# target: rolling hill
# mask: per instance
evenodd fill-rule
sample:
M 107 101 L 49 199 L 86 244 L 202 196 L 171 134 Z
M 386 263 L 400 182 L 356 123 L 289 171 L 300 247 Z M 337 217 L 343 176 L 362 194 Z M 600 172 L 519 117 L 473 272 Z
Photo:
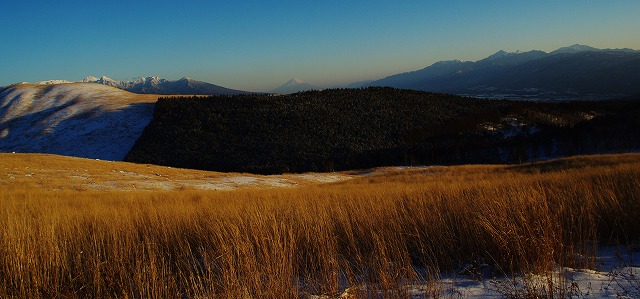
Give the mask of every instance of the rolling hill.
M 122 160 L 151 119 L 158 95 L 139 95 L 104 85 L 89 83 L 71 83 L 50 85 L 20 84 L 8 87 L 0 93 L 0 152 L 34 152 L 110 160 Z

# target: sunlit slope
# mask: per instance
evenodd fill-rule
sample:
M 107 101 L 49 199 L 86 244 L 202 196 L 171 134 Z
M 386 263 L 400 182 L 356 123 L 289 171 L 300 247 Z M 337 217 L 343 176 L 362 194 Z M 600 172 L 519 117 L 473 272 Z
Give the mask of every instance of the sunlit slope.
M 23 84 L 10 87 L 0 93 L 0 151 L 9 152 L 27 152 L 48 153 L 111 160 L 122 160 L 151 119 L 157 95 L 139 95 L 104 85 L 89 83 L 74 83 L 70 84 L 41 85 Z
M 147 191 L 180 190 L 231 190 L 251 188 L 293 187 L 319 183 L 339 181 L 349 179 L 352 175 L 337 173 L 311 173 L 296 175 L 263 176 L 233 173 L 224 173 L 165 167 L 161 166 L 105 161 L 45 154 L 22 154 L 0 153 L 0 190 L 74 190 L 133 191 L 142 190 Z

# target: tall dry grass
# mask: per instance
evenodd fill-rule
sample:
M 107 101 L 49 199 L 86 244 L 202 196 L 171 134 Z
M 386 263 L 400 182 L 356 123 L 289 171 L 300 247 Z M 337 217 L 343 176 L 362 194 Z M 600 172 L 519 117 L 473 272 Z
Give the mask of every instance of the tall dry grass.
M 88 298 L 118 297 L 127 298 L 211 298 L 296 298 L 322 294 L 334 296 L 349 288 L 356 296 L 405 297 L 412 283 L 425 283 L 463 264 L 481 261 L 490 264 L 495 271 L 509 273 L 545 271 L 557 265 L 590 266 L 589 255 L 599 243 L 627 243 L 640 239 L 640 155 L 583 157 L 522 166 L 478 166 L 438 167 L 390 172 L 384 175 L 365 176 L 343 183 L 298 188 L 220 192 L 101 192 L 14 190 L 0 192 L 0 297 L 38 298 L 43 297 Z M 437 297 L 440 293 L 436 284 L 431 294 Z

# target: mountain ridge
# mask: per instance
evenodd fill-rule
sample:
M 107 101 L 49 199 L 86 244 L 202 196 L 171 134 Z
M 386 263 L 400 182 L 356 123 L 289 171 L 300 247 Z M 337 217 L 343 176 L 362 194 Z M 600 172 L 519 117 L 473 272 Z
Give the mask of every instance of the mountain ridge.
M 103 75 L 99 78 L 94 76 L 88 76 L 81 80 L 77 81 L 71 81 L 58 79 L 39 81 L 34 83 L 22 82 L 0 87 L 0 91 L 16 85 L 24 84 L 47 85 L 51 85 L 77 83 L 91 83 L 104 85 L 139 94 L 179 95 L 234 95 L 255 93 L 250 91 L 236 90 L 197 80 L 185 76 L 177 80 L 172 80 L 161 78 L 157 76 L 149 76 L 127 81 L 121 80 L 115 80 Z
M 94 83 L 106 85 L 118 88 L 135 93 L 141 94 L 186 95 L 232 95 L 252 93 L 253 92 L 232 89 L 201 81 L 186 77 L 174 81 L 157 77 L 157 76 L 140 77 L 139 79 L 131 81 L 117 81 L 105 76 L 100 78 L 89 76 L 81 81 L 87 83 Z
M 419 70 L 392 75 L 372 82 L 364 86 L 385 86 L 435 92 L 441 92 L 483 97 L 506 98 L 559 99 L 582 98 L 609 98 L 640 93 L 640 88 L 635 84 L 640 78 L 640 51 L 629 49 L 598 49 L 588 46 L 576 44 L 571 46 L 560 48 L 549 53 L 539 50 L 508 52 L 501 50 L 483 59 L 475 61 L 464 61 L 456 60 L 440 61 Z M 548 78 L 555 78 L 555 82 Z

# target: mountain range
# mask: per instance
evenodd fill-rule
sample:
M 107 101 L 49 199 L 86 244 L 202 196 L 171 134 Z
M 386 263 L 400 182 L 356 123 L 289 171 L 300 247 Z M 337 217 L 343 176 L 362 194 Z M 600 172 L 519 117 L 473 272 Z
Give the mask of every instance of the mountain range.
M 115 80 L 105 76 L 98 78 L 93 76 L 89 76 L 80 81 L 56 80 L 46 80 L 33 83 L 39 85 L 52 85 L 74 83 L 94 83 L 113 87 L 134 93 L 141 94 L 174 95 L 227 95 L 250 94 L 254 92 L 231 89 L 205 82 L 192 79 L 188 77 L 184 77 L 178 80 L 171 80 L 160 78 L 156 76 L 140 77 L 139 79 L 127 81 Z M 29 84 L 29 82 L 21 82 L 12 85 L 0 87 L 0 92 L 11 86 L 22 84 Z
M 184 77 L 178 80 L 172 81 L 154 76 L 144 77 L 131 81 L 117 81 L 104 76 L 100 78 L 90 76 L 85 78 L 82 82 L 89 83 L 96 83 L 114 87 L 131 92 L 141 94 L 160 94 L 167 95 L 171 94 L 180 95 L 228 95 L 245 94 L 251 92 L 231 89 L 205 82 L 195 80 L 188 77 Z
M 536 50 L 524 52 L 506 52 L 501 50 L 486 58 L 474 62 L 457 60 L 441 61 L 419 70 L 393 75 L 370 83 L 365 86 L 381 86 L 484 97 L 511 98 L 563 99 L 568 98 L 605 98 L 634 95 L 640 93 L 640 51 L 628 49 L 599 49 L 578 44 L 562 48 L 548 53 Z

